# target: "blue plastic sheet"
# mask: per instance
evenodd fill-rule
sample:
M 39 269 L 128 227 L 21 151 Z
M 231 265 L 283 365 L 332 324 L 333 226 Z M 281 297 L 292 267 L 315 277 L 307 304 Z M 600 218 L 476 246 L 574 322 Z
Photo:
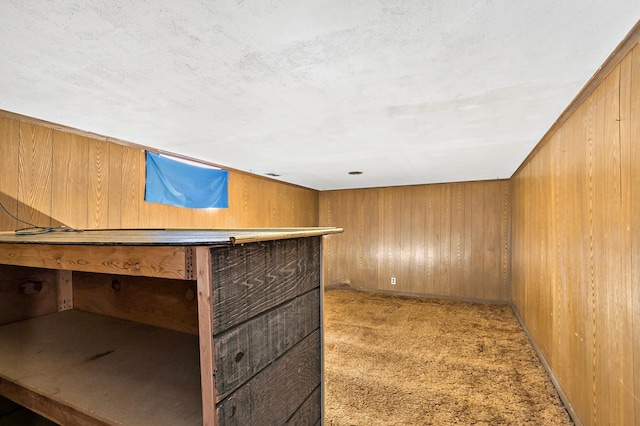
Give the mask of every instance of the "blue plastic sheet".
M 191 208 L 228 208 L 228 171 L 188 164 L 146 151 L 146 176 L 145 201 Z

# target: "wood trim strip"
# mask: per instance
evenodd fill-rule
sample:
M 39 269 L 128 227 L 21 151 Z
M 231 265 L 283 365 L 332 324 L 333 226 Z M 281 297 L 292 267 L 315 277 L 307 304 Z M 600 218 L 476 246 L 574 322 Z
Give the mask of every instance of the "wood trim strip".
M 0 253 L 0 264 L 89 272 L 107 273 L 123 275 L 144 276 L 163 278 L 186 279 L 185 266 L 185 248 L 180 246 L 162 247 L 127 246 L 94 246 L 90 247 L 35 244 L 3 244 Z
M 211 258 L 210 248 L 206 247 L 196 247 L 196 264 L 198 308 L 199 337 L 200 345 L 200 356 L 201 380 L 203 411 L 203 426 L 217 426 L 217 417 L 215 408 L 216 404 L 216 394 L 214 374 L 215 374 L 215 365 L 213 337 L 213 306 L 212 283 Z
M 74 306 L 73 301 L 73 292 L 72 275 L 72 271 L 57 270 L 57 290 L 58 312 L 73 309 Z
M 72 407 L 58 402 L 53 399 L 27 389 L 7 380 L 0 378 L 0 394 L 9 399 L 53 421 L 80 426 L 107 426 L 110 424 L 93 417 L 85 414 Z

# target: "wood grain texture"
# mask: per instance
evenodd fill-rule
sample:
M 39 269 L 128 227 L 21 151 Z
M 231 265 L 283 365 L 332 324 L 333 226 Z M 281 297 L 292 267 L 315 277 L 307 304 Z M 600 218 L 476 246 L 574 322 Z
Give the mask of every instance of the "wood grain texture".
M 325 191 L 320 194 L 320 223 L 344 228 L 344 234 L 328 238 L 324 244 L 324 283 L 345 282 L 357 288 L 405 293 L 508 302 L 510 295 L 510 184 L 506 181 L 476 182 L 351 190 Z M 391 284 L 391 277 L 396 277 L 396 285 Z
M 220 425 L 241 425 L 246 426 L 263 425 L 267 418 L 270 424 L 284 424 L 290 418 L 315 390 L 320 382 L 320 333 L 316 331 L 307 337 L 285 354 L 255 376 L 244 386 L 221 402 L 218 407 L 218 421 Z M 296 389 L 295 393 L 290 391 Z
M 287 420 L 286 425 L 298 426 L 315 425 L 321 421 L 321 388 L 319 385 L 309 396 L 291 417 Z
M 18 195 L 19 207 L 17 217 L 38 226 L 52 226 L 51 213 L 52 188 L 51 184 L 52 172 L 52 130 L 20 122 L 20 128 L 19 140 L 13 142 L 19 144 L 18 175 L 13 177 L 18 179 Z
M 196 247 L 196 259 L 197 293 L 199 337 L 200 367 L 200 373 L 203 426 L 214 426 L 218 424 L 215 408 L 217 398 L 214 377 L 216 368 L 213 338 L 213 304 L 211 262 L 211 252 L 209 247 Z
M 639 316 L 638 279 L 640 268 L 638 257 L 637 225 L 640 221 L 640 206 L 636 194 L 640 189 L 640 170 L 636 146 L 640 141 L 640 48 L 638 45 L 618 63 L 609 66 L 609 74 L 599 77 L 599 84 L 573 111 L 527 162 L 513 177 L 512 295 L 514 307 L 526 325 L 560 386 L 567 396 L 579 419 L 584 425 L 637 424 L 640 419 L 638 400 Z
M 53 144 L 52 155 L 51 217 L 64 217 L 67 226 L 82 229 L 88 228 L 88 204 L 87 189 L 90 185 L 88 164 L 89 140 L 73 134 L 54 131 L 52 137 Z
M 89 229 L 148 228 L 169 227 L 178 228 L 305 227 L 318 225 L 318 191 L 272 180 L 261 176 L 234 170 L 229 171 L 229 196 L 230 204 L 228 209 L 191 209 L 144 202 L 145 160 L 144 150 L 138 146 L 113 143 L 104 138 L 14 114 L 0 113 L 0 135 L 3 141 L 0 147 L 0 200 L 14 214 L 19 213 L 25 221 L 40 220 L 39 225 L 55 226 L 59 224 Z M 0 216 L 0 230 L 13 230 L 20 226 L 3 212 Z
M 88 146 L 88 185 L 82 188 L 85 192 L 88 204 L 86 224 L 87 228 L 94 229 L 107 228 L 109 225 L 108 220 L 110 200 L 108 186 L 109 180 L 109 143 L 102 141 L 89 139 L 85 139 Z
M 66 246 L 38 244 L 3 244 L 0 254 L 0 264 L 90 272 L 106 273 L 137 276 L 145 276 L 161 278 L 186 279 L 185 262 L 185 247 L 156 247 L 152 248 L 141 246 L 94 246 L 90 248 L 70 245 Z M 153 250 L 153 256 L 148 256 L 149 250 Z
M 631 292 L 631 307 L 632 313 L 631 322 L 633 340 L 631 344 L 634 357 L 633 367 L 635 406 L 635 416 L 636 422 L 640 420 L 640 365 L 640 358 L 640 234 L 636 225 L 640 222 L 640 196 L 637 191 L 640 186 L 640 150 L 638 141 L 640 141 L 640 94 L 640 49 L 637 45 L 632 52 L 630 81 L 629 110 L 629 138 L 625 143 L 629 148 L 623 152 L 629 152 L 629 162 L 622 163 L 629 168 L 629 190 L 622 195 L 630 194 L 629 202 L 629 257 L 628 261 Z
M 215 337 L 215 356 L 217 401 L 223 399 L 256 374 L 304 338 L 319 328 L 320 322 L 320 289 L 315 289 L 261 315 L 255 317 L 241 325 Z
M 73 272 L 73 299 L 75 309 L 119 318 L 182 332 L 197 335 L 198 329 L 196 290 L 196 281 L 191 281 L 129 276 L 125 275 L 99 274 L 83 272 Z
M 0 117 L 0 153 L 0 170 L 2 171 L 0 177 L 0 202 L 9 212 L 15 216 L 18 212 L 18 189 L 19 163 L 19 143 L 20 133 L 19 128 L 20 124 L 19 121 L 8 118 Z M 1 209 L 0 210 L 0 230 L 15 230 L 18 226 L 18 222 Z
M 0 299 L 2 303 L 2 309 L 0 309 L 0 325 L 2 325 L 57 312 L 57 285 L 56 272 L 52 270 L 33 268 L 25 268 L 13 266 L 0 265 Z
M 275 241 L 216 249 L 212 254 L 214 333 L 218 334 L 290 299 L 318 287 L 320 283 L 320 237 Z
M 30 409 L 40 412 L 62 424 L 124 424 L 157 426 L 164 425 L 202 425 L 199 375 L 198 340 L 196 336 L 75 310 L 70 310 L 7 325 L 0 327 L 0 392 Z M 68 419 L 68 415 L 78 413 L 84 417 L 82 422 Z

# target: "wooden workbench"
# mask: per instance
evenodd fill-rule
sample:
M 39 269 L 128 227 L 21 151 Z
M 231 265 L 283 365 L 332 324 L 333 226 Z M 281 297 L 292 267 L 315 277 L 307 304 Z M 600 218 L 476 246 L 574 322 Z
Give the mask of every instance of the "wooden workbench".
M 30 235 L 0 232 L 0 394 L 56 422 L 81 425 L 184 425 L 319 424 L 321 420 L 321 236 L 341 232 L 338 228 L 297 228 L 293 229 L 195 230 L 96 230 L 77 232 L 64 231 Z

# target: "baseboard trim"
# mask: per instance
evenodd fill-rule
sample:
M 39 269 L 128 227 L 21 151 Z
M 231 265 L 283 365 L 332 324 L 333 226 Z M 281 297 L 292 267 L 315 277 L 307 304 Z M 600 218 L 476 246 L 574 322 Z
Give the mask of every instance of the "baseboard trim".
M 582 426 L 584 425 L 574 408 L 570 400 L 559 383 L 556 377 L 542 353 L 540 349 L 532 337 L 524 322 L 513 305 L 510 305 L 519 323 L 546 371 L 562 402 L 569 415 L 576 426 Z

